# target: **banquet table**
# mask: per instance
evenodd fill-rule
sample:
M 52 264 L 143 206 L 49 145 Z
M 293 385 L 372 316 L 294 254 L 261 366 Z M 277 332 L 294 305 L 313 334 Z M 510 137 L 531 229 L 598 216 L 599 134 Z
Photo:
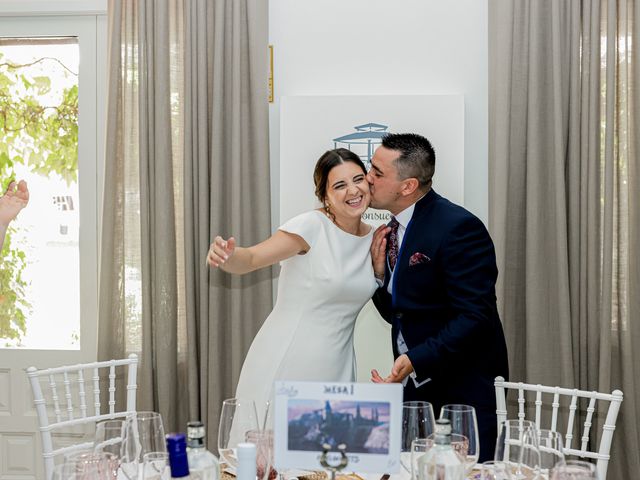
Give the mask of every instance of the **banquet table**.
M 411 480 L 410 474 L 404 470 L 397 473 L 388 475 L 379 473 L 359 473 L 350 472 L 338 473 L 335 480 Z M 280 476 L 278 480 L 329 480 L 330 476 L 327 472 L 321 471 L 309 472 L 311 471 L 296 471 L 292 476 L 287 472 Z M 480 469 L 477 465 L 467 477 L 467 480 L 476 480 L 480 479 Z M 222 470 L 220 480 L 235 480 L 236 477 L 227 471 Z

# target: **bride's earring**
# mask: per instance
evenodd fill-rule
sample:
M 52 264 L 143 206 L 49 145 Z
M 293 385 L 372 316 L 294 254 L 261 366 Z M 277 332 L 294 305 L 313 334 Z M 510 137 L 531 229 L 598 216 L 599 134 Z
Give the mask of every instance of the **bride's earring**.
M 331 206 L 329 203 L 325 203 L 324 206 L 325 212 L 327 217 L 334 223 L 336 223 L 335 215 L 331 212 Z

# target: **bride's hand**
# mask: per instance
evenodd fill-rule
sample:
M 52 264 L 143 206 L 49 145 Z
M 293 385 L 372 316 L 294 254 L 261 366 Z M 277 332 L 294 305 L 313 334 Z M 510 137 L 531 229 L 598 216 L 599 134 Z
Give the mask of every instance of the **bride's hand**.
M 207 257 L 207 264 L 214 268 L 220 268 L 234 253 L 236 243 L 234 237 L 230 237 L 228 240 L 224 240 L 221 236 L 216 236 L 210 246 Z
M 386 237 L 391 229 L 386 225 L 381 225 L 374 233 L 372 243 L 370 249 L 374 273 L 376 277 L 382 280 L 385 274 L 386 248 L 387 239 Z

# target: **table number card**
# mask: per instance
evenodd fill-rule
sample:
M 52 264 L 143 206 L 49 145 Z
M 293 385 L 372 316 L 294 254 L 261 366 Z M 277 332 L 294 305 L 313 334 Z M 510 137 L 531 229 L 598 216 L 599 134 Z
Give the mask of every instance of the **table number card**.
M 280 381 L 275 383 L 274 429 L 275 464 L 277 469 L 294 468 L 316 470 L 321 469 L 320 460 L 323 444 L 330 444 L 332 449 L 328 459 L 332 465 L 338 464 L 340 457 L 337 448 L 339 444 L 346 444 L 346 451 L 349 463 L 345 471 L 380 473 L 395 473 L 399 471 L 402 411 L 402 388 L 400 384 L 333 383 L 311 382 L 286 382 Z

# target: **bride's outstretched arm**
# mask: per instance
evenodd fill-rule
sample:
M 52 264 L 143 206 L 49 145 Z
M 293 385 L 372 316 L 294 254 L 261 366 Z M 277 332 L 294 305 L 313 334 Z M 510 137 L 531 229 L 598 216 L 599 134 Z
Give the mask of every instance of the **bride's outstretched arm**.
M 12 181 L 4 195 L 0 195 L 0 248 L 2 250 L 5 234 L 9 224 L 27 204 L 29 200 L 29 193 L 26 181 L 22 180 L 18 183 Z
M 235 238 L 231 237 L 225 240 L 221 236 L 216 236 L 210 246 L 207 256 L 207 264 L 213 268 L 219 268 L 227 272 L 237 274 L 247 273 L 274 264 L 298 254 L 306 253 L 310 247 L 303 238 L 298 235 L 279 230 L 268 239 L 256 245 L 247 248 L 237 247 Z

